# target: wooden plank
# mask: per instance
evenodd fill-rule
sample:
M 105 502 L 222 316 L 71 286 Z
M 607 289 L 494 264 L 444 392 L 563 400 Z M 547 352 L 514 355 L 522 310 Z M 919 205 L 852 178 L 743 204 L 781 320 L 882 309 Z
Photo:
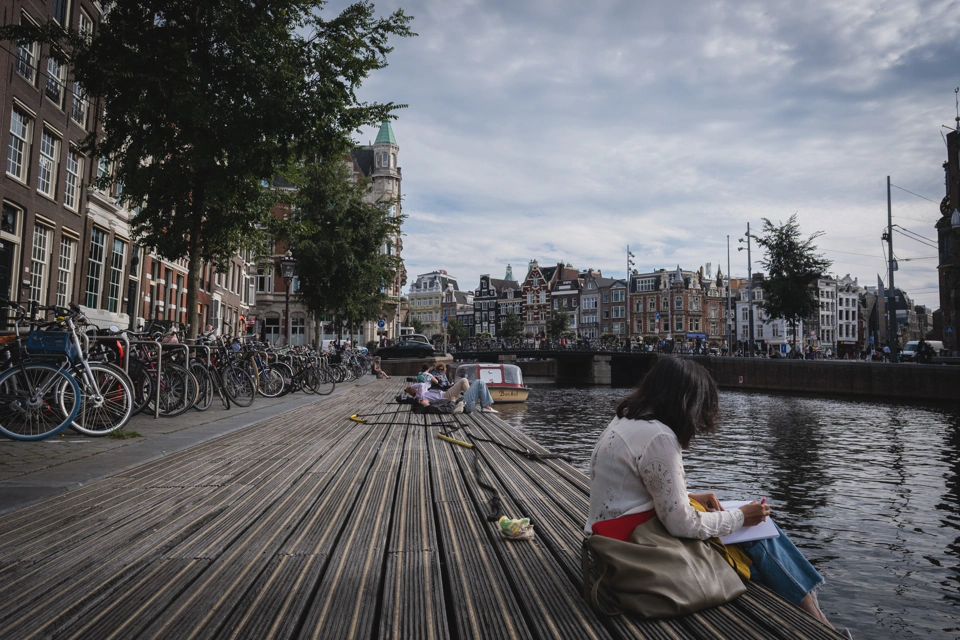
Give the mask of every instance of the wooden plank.
M 378 638 L 394 640 L 444 640 L 450 637 L 446 616 L 446 611 L 440 567 L 440 558 L 433 511 L 430 507 L 433 501 L 430 483 L 430 470 L 426 431 L 408 412 L 397 419 L 407 430 L 403 464 L 397 490 L 384 572 L 384 584 Z

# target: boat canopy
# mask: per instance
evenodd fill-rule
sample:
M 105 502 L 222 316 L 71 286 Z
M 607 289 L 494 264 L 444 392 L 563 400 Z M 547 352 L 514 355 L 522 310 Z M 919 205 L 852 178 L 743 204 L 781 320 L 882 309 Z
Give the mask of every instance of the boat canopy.
M 465 364 L 458 367 L 456 373 L 456 378 L 465 378 L 471 383 L 479 379 L 483 380 L 486 384 L 498 384 L 523 385 L 521 369 L 515 365 L 505 364 L 501 365 L 497 364 Z

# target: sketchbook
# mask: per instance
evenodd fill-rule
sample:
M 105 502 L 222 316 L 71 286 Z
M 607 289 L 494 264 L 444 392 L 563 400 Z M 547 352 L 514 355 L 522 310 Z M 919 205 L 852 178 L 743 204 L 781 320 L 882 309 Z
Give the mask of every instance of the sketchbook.
M 772 519 L 768 516 L 764 522 L 754 526 L 745 526 L 726 536 L 719 538 L 725 544 L 731 544 L 779 537 L 779 533 L 777 529 L 774 525 Z M 721 501 L 721 504 L 725 510 L 735 509 L 749 503 L 749 501 Z

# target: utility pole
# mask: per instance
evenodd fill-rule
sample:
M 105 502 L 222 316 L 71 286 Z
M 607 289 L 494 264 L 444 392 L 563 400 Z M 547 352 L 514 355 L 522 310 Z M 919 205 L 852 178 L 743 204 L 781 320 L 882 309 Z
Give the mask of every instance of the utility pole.
M 888 273 L 887 306 L 888 321 L 887 334 L 887 342 L 891 350 L 891 357 L 895 360 L 899 351 L 898 328 L 896 316 L 894 286 L 894 272 L 897 267 L 893 251 L 892 228 L 892 209 L 890 176 L 887 176 L 888 222 L 888 227 L 886 237 L 888 245 Z
M 754 311 L 752 289 L 753 285 L 752 278 L 751 236 L 750 231 L 750 225 L 748 221 L 746 238 L 748 255 L 748 282 L 746 290 L 746 301 L 748 305 L 749 331 L 748 352 L 748 357 L 753 357 L 754 353 Z M 739 247 L 737 251 L 742 251 L 744 247 Z M 744 242 L 743 237 L 738 242 Z
M 631 295 L 631 269 L 634 264 L 631 258 L 635 257 L 628 244 L 627 248 L 626 271 L 626 312 L 625 316 L 626 322 L 626 335 L 628 340 L 632 334 L 632 328 L 630 316 Z
M 727 234 L 727 256 L 728 260 L 727 283 L 727 321 L 728 347 L 728 352 L 732 357 L 735 332 L 734 323 L 735 317 L 732 310 L 731 272 L 730 251 L 730 236 Z

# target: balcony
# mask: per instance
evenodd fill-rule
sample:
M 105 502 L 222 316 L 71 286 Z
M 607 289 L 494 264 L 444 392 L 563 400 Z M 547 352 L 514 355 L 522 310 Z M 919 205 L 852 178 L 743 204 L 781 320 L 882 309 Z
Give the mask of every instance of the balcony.
M 63 88 L 62 84 L 56 79 L 52 77 L 48 77 L 46 82 L 45 93 L 49 99 L 59 106 L 62 104 Z

